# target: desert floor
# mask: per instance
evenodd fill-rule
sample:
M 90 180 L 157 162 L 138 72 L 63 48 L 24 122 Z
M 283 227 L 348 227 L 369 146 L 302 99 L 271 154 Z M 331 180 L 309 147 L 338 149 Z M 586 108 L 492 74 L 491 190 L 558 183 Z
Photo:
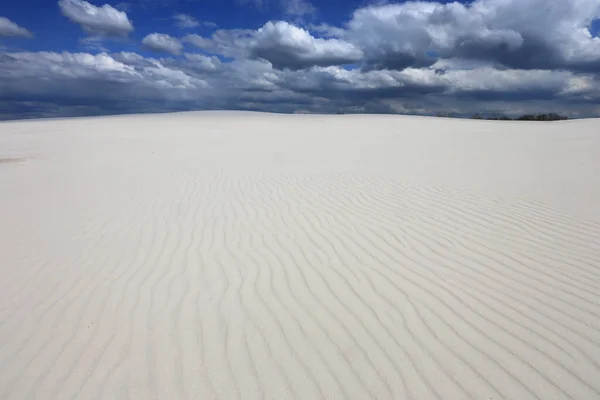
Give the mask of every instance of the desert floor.
M 330 116 L 208 112 L 13 122 L 0 122 L 0 399 L 370 399 L 600 399 L 600 119 L 546 123 L 481 121 L 401 116 Z

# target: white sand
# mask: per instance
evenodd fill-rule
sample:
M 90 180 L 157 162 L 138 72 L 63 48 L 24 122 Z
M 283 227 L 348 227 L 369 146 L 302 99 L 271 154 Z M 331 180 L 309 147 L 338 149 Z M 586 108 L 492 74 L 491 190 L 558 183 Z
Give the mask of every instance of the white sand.
M 600 399 L 600 120 L 547 123 L 470 121 L 398 116 L 291 116 L 243 113 L 186 113 L 174 114 L 0 123 L 0 399 L 314 399 L 318 398 L 389 399 Z

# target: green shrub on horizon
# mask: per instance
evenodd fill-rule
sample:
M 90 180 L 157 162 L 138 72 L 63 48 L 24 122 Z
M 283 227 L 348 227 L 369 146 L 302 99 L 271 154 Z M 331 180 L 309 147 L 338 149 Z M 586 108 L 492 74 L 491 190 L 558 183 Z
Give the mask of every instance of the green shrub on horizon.
M 499 120 L 511 121 L 555 121 L 568 120 L 568 117 L 560 115 L 555 113 L 539 114 L 528 114 L 515 118 L 510 118 L 506 116 L 496 116 L 484 117 L 479 113 L 471 115 L 471 119 Z

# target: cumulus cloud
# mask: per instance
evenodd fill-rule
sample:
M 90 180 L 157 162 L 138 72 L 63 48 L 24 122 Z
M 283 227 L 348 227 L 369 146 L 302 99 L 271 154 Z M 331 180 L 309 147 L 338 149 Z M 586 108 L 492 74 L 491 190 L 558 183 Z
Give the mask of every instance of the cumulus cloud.
M 109 37 L 126 37 L 134 28 L 126 13 L 106 4 L 100 7 L 95 6 L 84 0 L 59 0 L 58 4 L 64 16 L 73 22 L 79 24 L 86 33 L 90 35 Z
M 235 58 L 247 58 L 252 39 L 256 31 L 244 29 L 234 29 L 230 30 L 218 30 L 212 34 L 209 38 L 195 34 L 187 35 L 182 40 L 199 48 L 213 53 Z
M 170 36 L 166 34 L 157 33 L 153 33 L 146 36 L 142 41 L 142 47 L 148 50 L 161 53 L 166 53 L 176 55 L 180 53 L 183 46 L 181 42 L 177 39 Z
M 19 105 L 17 112 L 24 116 L 46 116 L 54 110 L 59 115 L 74 115 L 104 113 L 218 108 L 292 112 L 395 112 L 428 113 L 451 110 L 466 114 L 478 111 L 491 111 L 512 114 L 522 111 L 554 111 L 569 114 L 597 112 L 600 95 L 600 85 L 593 75 L 562 71 L 496 69 L 488 67 L 439 71 L 436 65 L 431 68 L 407 68 L 403 70 L 347 70 L 337 66 L 315 67 L 304 70 L 277 70 L 267 61 L 243 59 L 223 63 L 217 57 L 198 54 L 186 54 L 181 58 L 159 59 L 126 52 L 112 54 L 60 53 L 43 52 L 39 53 L 6 53 L 0 56 L 0 101 Z
M 199 35 L 195 34 L 189 34 L 191 35 L 187 35 L 181 39 L 185 42 L 186 42 L 190 43 L 199 48 L 204 49 L 213 49 L 214 47 L 214 42 L 209 38 L 205 38 Z
M 200 54 L 185 54 L 185 58 L 188 62 L 183 67 L 189 68 L 196 71 L 205 72 L 213 72 L 219 70 L 222 65 L 221 61 L 215 56 L 210 57 Z
M 269 22 L 257 31 L 253 38 L 250 49 L 251 56 L 267 60 L 277 68 L 301 69 L 313 66 L 322 66 L 348 64 L 359 61 L 362 57 L 362 53 L 351 44 L 337 39 L 326 39 L 314 38 L 308 31 L 282 21 Z
M 246 30 L 218 30 L 209 39 L 198 35 L 187 35 L 184 40 L 202 49 L 232 57 L 244 57 L 269 61 L 277 70 L 286 68 L 296 70 L 317 66 L 339 65 L 355 63 L 361 60 L 362 56 L 361 51 L 351 44 L 335 38 L 327 39 L 313 37 L 308 31 L 284 21 L 276 21 L 267 23 L 256 31 Z
M 487 62 L 504 68 L 527 69 L 560 69 L 587 72 L 600 70 L 600 38 L 593 36 L 589 29 L 593 20 L 600 18 L 600 3 L 596 0 L 575 0 L 567 2 L 548 2 L 544 0 L 476 0 L 470 4 L 427 2 L 413 2 L 368 6 L 356 10 L 348 22 L 340 28 L 322 24 L 310 28 L 321 37 L 316 37 L 304 28 L 282 21 L 269 22 L 257 30 L 219 30 L 209 38 L 193 35 L 186 38 L 189 42 L 207 50 L 234 57 L 254 57 L 269 61 L 277 68 L 301 69 L 310 67 L 358 63 L 365 71 L 430 67 L 440 60 L 458 59 Z
M 187 74 L 180 69 L 166 65 L 159 60 L 144 57 L 131 53 L 113 55 L 102 53 L 95 55 L 84 53 L 23 52 L 0 56 L 0 102 L 9 102 L 23 106 L 28 103 L 32 104 L 28 112 L 22 112 L 31 116 L 48 115 L 49 110 L 60 110 L 59 115 L 80 115 L 85 108 L 92 113 L 139 112 L 169 110 L 197 107 L 203 97 L 203 93 L 210 90 L 210 85 L 200 77 Z
M 30 38 L 34 36 L 26 29 L 21 27 L 7 18 L 3 17 L 0 17 L 0 36 L 26 37 Z
M 541 0 L 476 0 L 468 5 L 459 3 L 415 2 L 366 7 L 356 10 L 344 30 L 339 33 L 341 37 L 362 49 L 365 55 L 365 68 L 370 69 L 399 69 L 432 65 L 439 58 L 458 58 L 486 60 L 506 67 L 524 69 L 553 69 L 557 68 L 590 71 L 597 70 L 600 65 L 600 39 L 591 35 L 588 28 L 594 19 L 600 18 L 600 3 L 596 0 L 549 1 Z
M 430 67 L 440 60 L 461 59 L 475 61 L 484 61 L 503 68 L 526 69 L 560 69 L 585 72 L 597 72 L 600 68 L 600 38 L 592 35 L 589 28 L 593 21 L 600 18 L 600 2 L 596 0 L 549 1 L 543 0 L 476 0 L 468 4 L 431 2 L 422 1 L 368 6 L 357 9 L 341 28 L 324 24 L 310 27 L 322 37 L 318 38 L 304 29 L 286 22 L 269 22 L 256 31 L 245 32 L 245 38 L 230 31 L 220 31 L 211 38 L 194 38 L 191 43 L 203 41 L 201 47 L 238 56 L 242 54 L 271 61 L 276 68 L 298 69 L 313 66 L 338 65 L 344 63 L 359 63 L 365 71 Z M 297 3 L 288 1 L 290 7 Z
M 182 40 L 160 33 L 149 34 L 141 43 L 145 49 L 173 55 L 181 54 L 184 42 L 201 49 L 201 54 L 184 53 L 181 57 L 154 58 L 131 52 L 90 54 L 82 53 L 0 53 L 0 113 L 30 116 L 149 111 L 216 108 L 292 112 L 392 112 L 433 114 L 439 111 L 451 111 L 464 115 L 480 112 L 512 115 L 536 112 L 554 112 L 576 116 L 600 115 L 600 39 L 588 29 L 600 13 L 598 0 L 545 1 L 539 0 L 476 0 L 468 4 L 431 2 L 373 5 L 357 9 L 344 24 L 337 26 L 296 24 L 274 20 L 257 29 L 219 29 L 209 36 L 187 35 Z
M 419 67 L 432 65 L 436 60 L 426 54 L 430 44 L 431 40 L 426 30 L 426 17 L 438 6 L 433 3 L 407 3 L 409 4 L 367 7 L 356 11 L 345 32 L 342 33 L 344 38 L 354 43 L 361 48 L 365 56 L 365 64 L 367 69 L 394 69 L 401 70 L 408 67 Z

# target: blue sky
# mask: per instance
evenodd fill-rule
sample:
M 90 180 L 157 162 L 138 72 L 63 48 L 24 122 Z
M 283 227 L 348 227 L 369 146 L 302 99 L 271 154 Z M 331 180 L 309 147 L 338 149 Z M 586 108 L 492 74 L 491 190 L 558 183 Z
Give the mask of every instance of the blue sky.
M 116 9 L 125 11 L 134 24 L 135 30 L 128 36 L 129 40 L 117 41 L 105 41 L 104 46 L 112 51 L 130 51 L 139 50 L 139 42 L 147 35 L 154 32 L 159 32 L 177 36 L 185 30 L 207 35 L 218 29 L 257 29 L 270 20 L 288 20 L 315 23 L 324 22 L 332 24 L 342 24 L 351 14 L 358 7 L 364 2 L 337 0 L 324 1 L 314 8 L 314 12 L 302 15 L 290 15 L 287 11 L 285 1 L 193 0 L 134 0 L 130 1 L 110 0 L 89 2 L 97 6 L 108 4 Z M 14 50 L 43 51 L 80 51 L 85 49 L 80 42 L 82 35 L 81 29 L 77 24 L 69 23 L 54 0 L 22 0 L 0 5 L 0 15 L 5 17 L 34 32 L 36 40 L 32 41 L 11 37 L 4 38 L 2 42 L 4 46 Z M 178 13 L 195 19 L 200 23 L 196 27 L 184 29 L 177 27 L 173 18 Z
M 134 51 L 145 53 L 139 44 L 146 35 L 156 32 L 177 36 L 186 31 L 191 31 L 203 35 L 209 35 L 217 29 L 257 29 L 270 20 L 290 20 L 295 22 L 341 24 L 364 2 L 358 1 L 332 0 L 323 2 L 310 13 L 300 15 L 288 14 L 286 1 L 192 0 L 150 0 L 110 1 L 93 1 L 89 3 L 98 6 L 107 4 L 118 10 L 125 11 L 136 28 L 128 35 L 127 40 L 111 41 L 104 41 L 103 47 L 111 51 Z M 11 50 L 77 52 L 86 50 L 86 46 L 81 43 L 82 35 L 81 27 L 65 18 L 54 0 L 23 0 L 0 5 L 0 16 L 6 17 L 33 32 L 37 40 L 25 40 L 21 38 L 7 37 L 2 40 L 2 45 Z M 184 15 L 194 19 L 200 24 L 192 28 L 181 28 L 176 25 L 175 15 Z M 313 5 L 304 1 L 300 3 Z
M 0 4 L 0 119 L 206 109 L 237 109 L 282 112 L 373 112 L 423 114 L 452 113 L 463 116 L 474 113 L 515 115 L 532 112 L 557 112 L 575 117 L 600 116 L 600 0 L 475 0 L 468 2 L 428 1 L 397 2 L 325 0 L 130 0 L 24 0 Z

